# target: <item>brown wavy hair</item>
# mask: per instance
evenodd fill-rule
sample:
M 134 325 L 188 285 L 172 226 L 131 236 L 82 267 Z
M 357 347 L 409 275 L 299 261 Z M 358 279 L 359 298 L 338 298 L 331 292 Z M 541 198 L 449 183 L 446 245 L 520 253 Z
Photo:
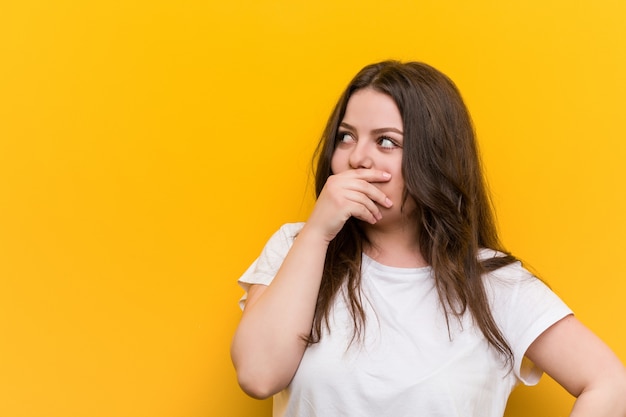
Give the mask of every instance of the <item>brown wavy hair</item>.
M 405 181 L 404 201 L 410 198 L 417 203 L 415 215 L 421 253 L 432 269 L 438 294 L 448 324 L 451 318 L 461 318 L 468 310 L 490 345 L 505 357 L 507 363 L 512 364 L 511 348 L 495 323 L 489 307 L 481 275 L 517 261 L 502 246 L 498 237 L 491 203 L 483 176 L 473 125 L 469 113 L 455 84 L 446 76 L 427 64 L 415 62 L 384 61 L 364 68 L 355 76 L 341 96 L 330 117 L 316 151 L 315 187 L 317 197 L 331 174 L 331 159 L 334 152 L 338 128 L 344 116 L 348 101 L 355 91 L 367 88 L 386 94 L 394 100 L 402 116 L 404 137 L 403 144 L 402 171 Z M 356 219 L 350 218 L 329 246 L 327 254 L 309 344 L 320 341 L 323 325 L 328 328 L 330 311 L 335 296 L 345 285 L 349 309 L 354 321 L 353 341 L 361 337 L 365 316 L 360 291 L 362 250 L 368 240 Z M 502 252 L 504 256 L 478 260 L 479 248 L 489 248 Z

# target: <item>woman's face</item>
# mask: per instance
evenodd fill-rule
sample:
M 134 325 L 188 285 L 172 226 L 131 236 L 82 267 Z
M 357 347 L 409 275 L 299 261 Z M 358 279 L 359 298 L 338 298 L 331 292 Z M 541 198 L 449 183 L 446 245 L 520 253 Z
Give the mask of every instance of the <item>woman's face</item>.
M 382 221 L 389 221 L 400 216 L 400 211 L 405 183 L 401 172 L 403 148 L 403 124 L 401 115 L 397 106 L 390 96 L 370 88 L 355 91 L 348 101 L 345 115 L 339 126 L 336 145 L 331 162 L 332 173 L 337 174 L 352 169 L 362 168 L 383 170 L 391 174 L 391 178 L 389 182 L 374 184 L 380 189 L 392 200 L 393 206 L 388 209 L 381 206 L 383 217 Z M 405 206 L 403 210 L 410 208 Z

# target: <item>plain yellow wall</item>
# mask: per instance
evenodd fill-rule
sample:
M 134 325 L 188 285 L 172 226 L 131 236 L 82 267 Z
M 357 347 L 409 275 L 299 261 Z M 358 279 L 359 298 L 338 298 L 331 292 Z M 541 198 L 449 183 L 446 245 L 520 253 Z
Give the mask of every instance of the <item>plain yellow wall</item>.
M 305 219 L 312 201 L 309 158 L 331 108 L 347 80 L 365 64 L 387 58 L 423 60 L 441 69 L 457 82 L 474 116 L 505 243 L 516 254 L 529 262 L 586 322 L 626 360 L 624 255 L 626 230 L 626 119 L 626 2 L 619 0 L 530 0 L 522 2 L 414 0 L 284 1 L 2 0 L 0 14 L 0 415 L 10 417 L 125 417 L 270 416 L 270 403 L 247 399 L 237 387 L 227 349 L 240 314 L 236 302 L 242 293 L 234 282 L 258 254 L 267 238 L 283 222 Z M 573 400 L 546 377 L 537 388 L 516 390 L 507 417 L 565 415 Z

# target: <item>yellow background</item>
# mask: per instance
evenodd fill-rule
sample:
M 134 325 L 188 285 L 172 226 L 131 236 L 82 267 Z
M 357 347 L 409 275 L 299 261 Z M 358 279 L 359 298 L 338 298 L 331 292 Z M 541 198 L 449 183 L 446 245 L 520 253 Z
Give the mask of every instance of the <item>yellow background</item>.
M 622 0 L 530 0 L 521 2 L 414 0 L 292 1 L 1 0 L 0 17 L 0 416 L 132 417 L 270 416 L 270 402 L 250 400 L 238 390 L 227 350 L 239 316 L 237 278 L 260 251 L 268 236 L 284 222 L 305 219 L 311 206 L 310 155 L 335 100 L 352 75 L 365 64 L 387 58 L 427 61 L 452 77 L 462 91 L 475 120 L 505 244 L 538 271 L 590 327 L 626 360 L 624 245 L 626 233 L 626 117 L 626 3 Z M 514 392 L 507 417 L 565 415 L 573 400 L 545 376 L 538 387 Z

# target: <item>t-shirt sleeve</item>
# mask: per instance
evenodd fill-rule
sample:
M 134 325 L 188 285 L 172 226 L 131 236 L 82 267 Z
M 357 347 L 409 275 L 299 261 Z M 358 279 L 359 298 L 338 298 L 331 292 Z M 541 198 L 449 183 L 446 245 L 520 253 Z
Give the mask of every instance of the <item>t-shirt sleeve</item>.
M 271 237 L 266 244 L 260 255 L 248 268 L 238 280 L 238 284 L 244 289 L 245 293 L 239 301 L 240 309 L 244 308 L 248 290 L 252 284 L 270 285 L 288 252 L 296 236 L 302 228 L 305 223 L 289 223 L 284 225 L 276 232 Z
M 518 262 L 499 269 L 491 274 L 487 291 L 491 301 L 492 313 L 496 322 L 513 351 L 514 359 L 514 371 L 519 380 L 526 385 L 536 385 L 544 372 L 524 356 L 529 346 L 547 329 L 566 316 L 572 314 L 572 310 L 545 284 L 525 269 Z

